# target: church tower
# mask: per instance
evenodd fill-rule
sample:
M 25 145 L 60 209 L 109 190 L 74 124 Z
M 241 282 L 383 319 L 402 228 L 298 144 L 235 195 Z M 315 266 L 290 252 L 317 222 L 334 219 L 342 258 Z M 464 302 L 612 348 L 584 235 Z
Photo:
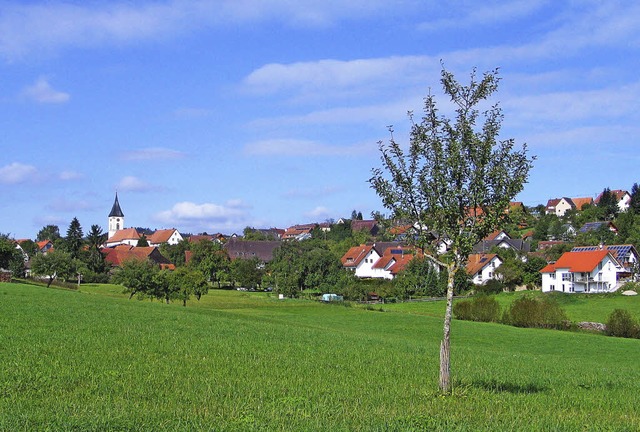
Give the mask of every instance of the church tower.
M 116 231 L 124 229 L 124 215 L 120 207 L 118 199 L 117 192 L 116 193 L 115 200 L 111 210 L 108 217 L 108 238 L 110 238 L 114 235 Z

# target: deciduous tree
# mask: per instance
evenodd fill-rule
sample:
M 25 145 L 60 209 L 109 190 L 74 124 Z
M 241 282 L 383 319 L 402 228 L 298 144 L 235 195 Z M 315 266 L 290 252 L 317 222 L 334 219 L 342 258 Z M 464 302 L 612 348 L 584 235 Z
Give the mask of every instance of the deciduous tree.
M 48 288 L 56 278 L 66 280 L 76 275 L 76 266 L 73 259 L 70 254 L 59 250 L 54 250 L 44 254 L 38 254 L 31 259 L 31 271 L 33 275 L 48 277 L 47 286 Z
M 113 283 L 123 285 L 125 288 L 124 292 L 130 294 L 130 299 L 136 294 L 140 296 L 153 295 L 155 288 L 155 277 L 159 270 L 157 266 L 149 260 L 132 258 L 125 261 L 121 266 L 114 274 L 112 280 Z
M 382 168 L 373 169 L 370 183 L 394 217 L 416 223 L 420 233 L 416 241 L 422 247 L 427 247 L 427 229 L 445 236 L 452 242 L 447 256 L 434 256 L 433 260 L 448 269 L 447 301 L 440 354 L 440 388 L 445 393 L 450 391 L 450 327 L 454 289 L 454 277 L 459 270 L 463 269 L 474 244 L 499 227 L 507 217 L 505 210 L 510 202 L 522 189 L 534 160 L 527 156 L 526 145 L 517 150 L 513 139 L 499 139 L 503 113 L 498 104 L 483 108 L 483 124 L 479 125 L 481 106 L 498 88 L 499 78 L 497 70 L 485 73 L 480 80 L 473 71 L 469 85 L 461 85 L 452 74 L 443 68 L 440 81 L 446 94 L 456 108 L 454 119 L 439 114 L 434 95 L 430 93 L 425 99 L 424 112 L 421 122 L 415 123 L 410 112 L 412 124 L 408 148 L 402 147 L 394 138 L 392 129 L 389 144 L 380 143 Z

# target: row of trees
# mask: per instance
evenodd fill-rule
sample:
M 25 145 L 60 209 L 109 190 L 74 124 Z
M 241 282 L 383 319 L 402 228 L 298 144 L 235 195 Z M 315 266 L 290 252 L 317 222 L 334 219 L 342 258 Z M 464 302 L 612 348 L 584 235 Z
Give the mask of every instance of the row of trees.
M 147 260 L 132 259 L 125 261 L 122 265 L 113 275 L 112 282 L 123 285 L 126 292 L 130 294 L 130 298 L 136 295 L 141 298 L 147 297 L 157 299 L 168 303 L 172 300 L 179 300 L 185 306 L 192 295 L 200 300 L 201 296 L 207 293 L 209 289 L 209 285 L 204 274 L 196 268 L 182 267 L 172 270 L 161 269 L 156 265 Z

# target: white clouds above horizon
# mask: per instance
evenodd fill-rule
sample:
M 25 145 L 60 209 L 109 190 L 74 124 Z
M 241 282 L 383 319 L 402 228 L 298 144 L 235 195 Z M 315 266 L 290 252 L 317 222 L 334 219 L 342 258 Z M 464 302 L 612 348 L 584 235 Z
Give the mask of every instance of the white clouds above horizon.
M 323 206 L 318 206 L 308 212 L 304 213 L 304 216 L 313 220 L 317 222 L 321 222 L 330 218 L 332 212 L 327 208 Z
M 346 3 L 340 0 L 314 0 L 302 2 L 292 2 L 284 0 L 221 0 L 213 1 L 191 0 L 168 0 L 164 1 L 83 3 L 41 2 L 27 3 L 5 2 L 0 13 L 0 54 L 8 58 L 18 58 L 34 51 L 47 50 L 56 50 L 67 47 L 130 43 L 171 36 L 211 26 L 227 26 L 231 23 L 244 24 L 266 21 L 273 21 L 292 26 L 328 26 L 339 20 L 368 16 L 377 13 L 387 12 L 386 6 L 397 2 L 382 0 L 352 0 Z
M 22 95 L 27 98 L 38 103 L 51 104 L 67 103 L 70 99 L 70 94 L 56 90 L 52 87 L 46 77 L 39 77 L 34 84 L 27 87 L 23 90 Z
M 20 163 L 18 162 L 14 162 L 10 164 L 0 167 L 0 184 L 14 185 L 33 181 L 38 172 L 38 171 L 34 166 Z
M 232 228 L 239 229 L 249 217 L 248 211 L 249 207 L 240 200 L 230 200 L 223 204 L 207 203 L 197 203 L 186 201 L 175 203 L 171 209 L 162 211 L 155 214 L 153 219 L 167 226 L 179 226 L 199 231 L 212 230 L 218 230 Z
M 63 181 L 71 181 L 80 179 L 84 177 L 84 174 L 74 171 L 62 171 L 58 176 L 59 179 Z

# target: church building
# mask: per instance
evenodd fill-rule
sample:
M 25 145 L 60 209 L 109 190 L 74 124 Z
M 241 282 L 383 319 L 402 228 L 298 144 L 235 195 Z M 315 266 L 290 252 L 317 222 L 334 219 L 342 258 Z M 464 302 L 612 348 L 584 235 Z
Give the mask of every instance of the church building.
M 116 193 L 115 200 L 111 210 L 108 216 L 108 238 L 112 238 L 118 230 L 124 229 L 124 215 L 121 209 L 118 199 L 117 192 Z

